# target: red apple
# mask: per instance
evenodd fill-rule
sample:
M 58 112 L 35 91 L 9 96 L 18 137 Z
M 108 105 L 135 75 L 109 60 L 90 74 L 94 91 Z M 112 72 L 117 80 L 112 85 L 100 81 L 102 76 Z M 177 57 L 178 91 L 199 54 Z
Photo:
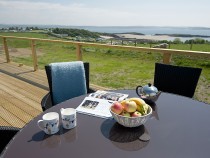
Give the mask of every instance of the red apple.
M 140 113 L 141 112 L 136 111 L 132 114 L 132 117 L 138 117 L 143 115 Z
M 124 104 L 123 103 L 124 106 L 124 108 L 127 112 L 132 113 L 130 112 L 135 112 L 137 109 L 137 105 L 134 101 L 128 100 L 126 100 Z
M 122 112 L 124 108 L 121 103 L 117 102 L 114 102 L 111 107 L 111 111 L 117 114 L 123 113 Z
M 126 112 L 128 111 L 124 111 L 120 114 L 123 116 L 130 117 L 130 113 Z

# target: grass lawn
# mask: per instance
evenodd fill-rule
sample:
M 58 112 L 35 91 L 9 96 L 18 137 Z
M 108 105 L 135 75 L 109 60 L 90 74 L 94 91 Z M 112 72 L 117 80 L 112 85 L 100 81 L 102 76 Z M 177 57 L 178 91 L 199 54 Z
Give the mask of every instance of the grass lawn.
M 117 49 L 90 47 L 82 47 L 83 60 L 90 62 L 90 82 L 102 86 L 114 88 L 119 89 L 132 89 L 139 85 L 143 85 L 149 83 L 153 83 L 154 71 L 155 62 L 162 62 L 162 54 L 156 53 L 144 52 L 132 51 Z M 60 44 L 45 42 L 37 42 L 36 44 L 37 52 L 41 52 L 38 56 L 38 60 L 39 68 L 43 69 L 46 64 L 53 62 L 67 61 L 71 61 L 76 60 L 76 49 L 74 45 Z M 197 57 L 184 56 L 180 55 L 176 55 L 172 57 L 172 64 L 176 65 L 197 67 L 201 67 L 203 69 L 202 73 L 197 90 L 196 91 L 195 98 L 200 100 L 205 101 L 210 103 L 210 63 L 210 59 Z M 20 40 L 8 39 L 8 46 L 11 48 L 21 48 L 30 49 L 30 42 L 26 40 Z M 27 37 L 44 38 L 52 38 L 45 34 L 31 33 L 16 33 L 6 34 L 0 33 L 0 35 L 6 35 Z M 20 56 L 11 58 L 13 61 L 21 63 L 32 66 L 32 59 L 30 55 L 28 56 Z M 210 52 L 210 45 L 204 44 L 194 44 L 191 50 L 205 51 Z M 189 50 L 190 45 L 184 44 L 175 45 L 171 44 L 171 49 L 176 49 Z M 144 46 L 149 47 L 149 44 Z M 0 40 L 0 45 L 2 42 Z

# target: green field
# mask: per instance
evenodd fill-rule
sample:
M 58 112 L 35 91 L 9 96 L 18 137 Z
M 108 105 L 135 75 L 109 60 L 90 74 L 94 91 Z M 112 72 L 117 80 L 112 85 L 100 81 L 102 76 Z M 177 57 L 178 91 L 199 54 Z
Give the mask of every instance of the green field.
M 90 47 L 82 47 L 83 60 L 90 62 L 90 82 L 102 86 L 120 89 L 132 89 L 139 85 L 143 85 L 150 82 L 151 83 L 153 82 L 155 62 L 162 62 L 162 54 L 156 53 L 144 52 L 132 51 L 117 49 Z M 197 90 L 196 91 L 195 98 L 199 100 L 205 101 L 210 103 L 210 58 L 192 57 L 184 55 L 176 55 L 172 57 L 172 63 L 170 64 L 177 65 L 199 67 L 203 69 L 202 73 Z M 37 42 L 36 45 L 38 56 L 38 60 L 39 68 L 43 69 L 44 65 L 53 62 L 67 61 L 71 61 L 76 60 L 76 49 L 74 45 L 60 44 L 45 42 Z M 30 42 L 26 40 L 22 40 L 8 39 L 8 44 L 9 48 L 20 48 L 31 49 Z M 54 39 L 56 38 L 50 37 L 46 34 L 32 33 L 0 33 L 0 35 L 9 36 L 33 37 L 38 38 L 43 38 Z M 18 56 L 13 56 L 12 60 L 16 62 L 21 63 L 32 66 L 32 61 L 31 54 Z M 210 44 L 194 44 L 191 50 L 201 51 L 205 51 L 210 52 Z M 171 49 L 189 50 L 191 45 L 184 44 L 171 44 Z M 148 45 L 140 45 L 143 46 L 148 47 L 151 45 L 147 44 Z M 2 43 L 2 39 L 0 39 L 0 47 Z

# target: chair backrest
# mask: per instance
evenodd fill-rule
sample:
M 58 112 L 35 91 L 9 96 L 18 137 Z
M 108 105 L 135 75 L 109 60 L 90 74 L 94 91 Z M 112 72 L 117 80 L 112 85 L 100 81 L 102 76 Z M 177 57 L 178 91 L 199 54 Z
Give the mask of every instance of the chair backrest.
M 21 128 L 6 126 L 0 126 L 0 155 L 1 153 L 5 147 L 15 135 L 20 129 Z
M 52 72 L 51 67 L 50 65 L 46 65 L 45 68 L 48 81 L 50 92 L 50 94 L 53 107 L 55 104 L 53 97 L 53 93 L 52 86 L 53 88 L 52 83 Z M 86 79 L 86 83 L 87 93 L 88 93 L 90 88 L 89 87 L 89 63 L 87 62 L 82 63 L 84 64 L 85 75 Z
M 155 86 L 161 91 L 172 93 L 189 97 L 193 97 L 202 69 L 200 68 L 185 67 L 169 65 L 158 63 L 156 63 L 155 66 L 154 86 Z

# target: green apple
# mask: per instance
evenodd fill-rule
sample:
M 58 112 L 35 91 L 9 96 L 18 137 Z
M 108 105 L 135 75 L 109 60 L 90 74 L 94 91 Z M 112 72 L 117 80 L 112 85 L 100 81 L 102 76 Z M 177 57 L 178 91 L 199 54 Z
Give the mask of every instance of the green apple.
M 123 116 L 130 117 L 130 113 L 126 112 L 128 111 L 124 111 L 120 114 Z

